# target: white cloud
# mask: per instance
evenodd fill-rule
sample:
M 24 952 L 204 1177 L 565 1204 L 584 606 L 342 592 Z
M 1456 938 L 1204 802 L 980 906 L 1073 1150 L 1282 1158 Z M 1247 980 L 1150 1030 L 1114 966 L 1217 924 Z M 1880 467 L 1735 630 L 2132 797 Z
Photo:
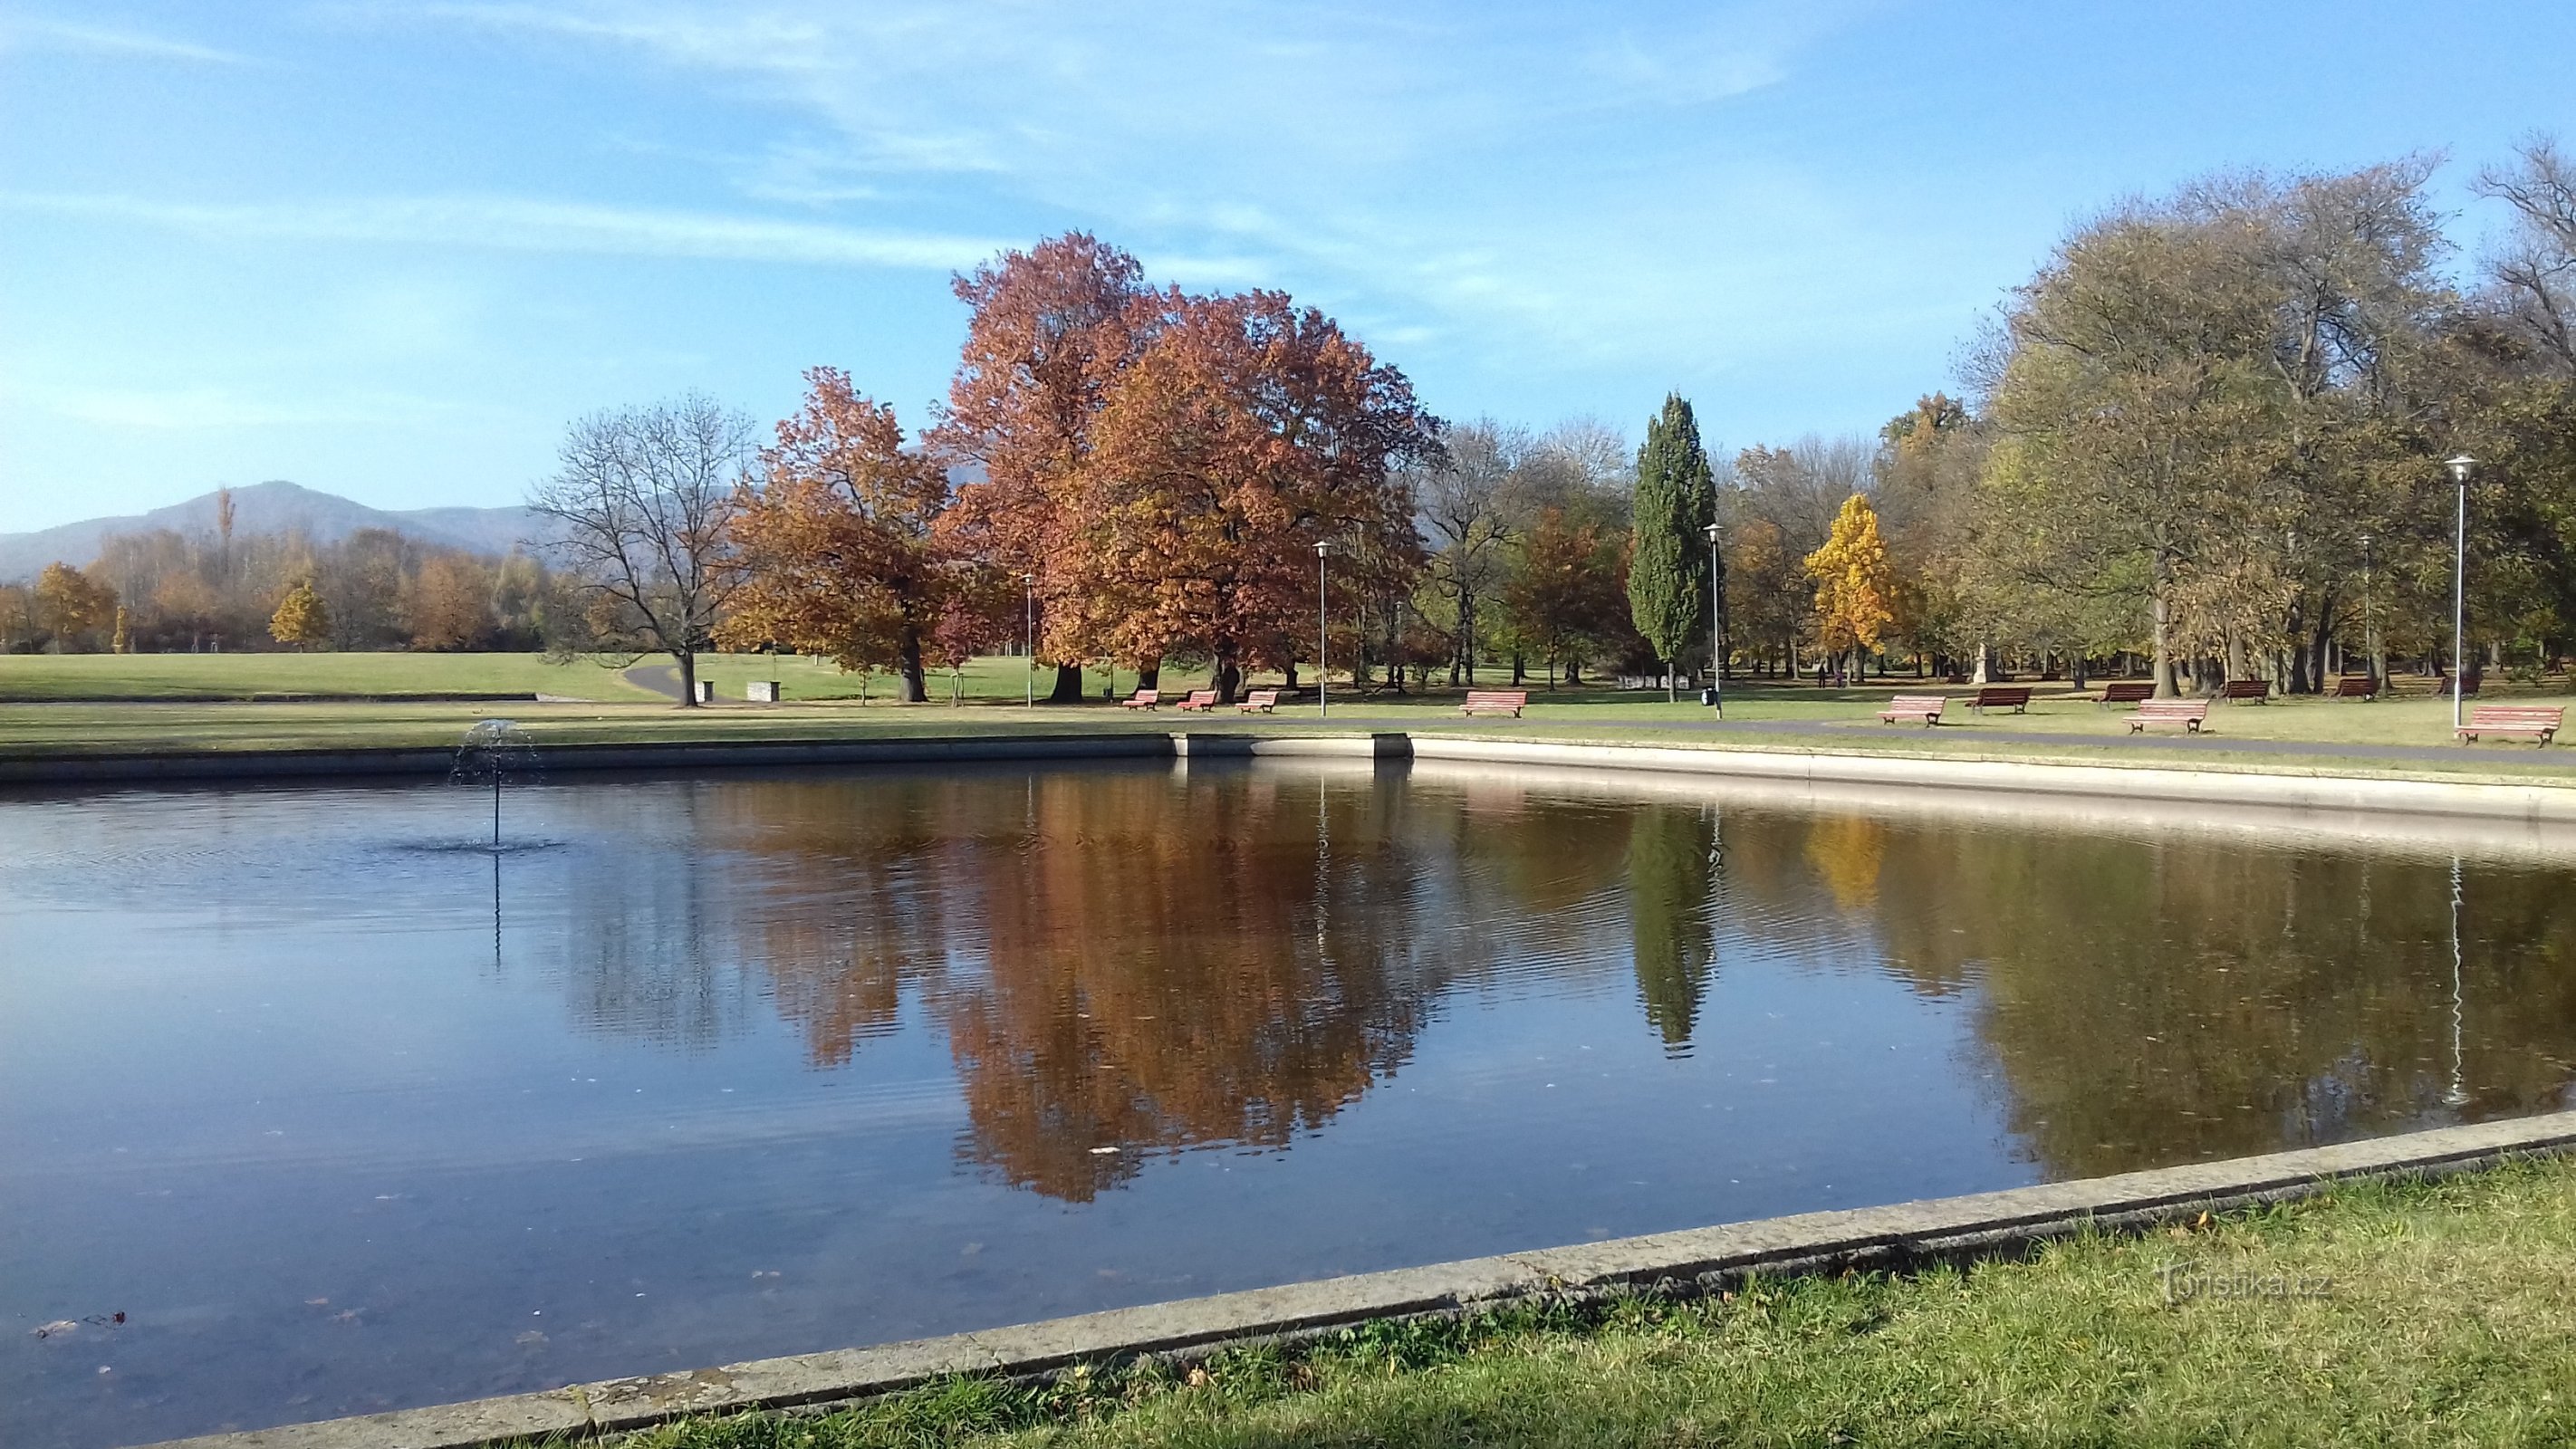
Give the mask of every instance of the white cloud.
M 45 51 L 217 64 L 253 64 L 252 57 L 185 40 L 166 37 L 137 30 L 32 18 L 0 17 L 0 55 L 26 51 Z
M 371 242 L 552 252 L 676 256 L 756 262 L 951 270 L 969 266 L 992 253 L 998 244 L 984 239 L 675 210 L 628 208 L 491 196 L 391 197 L 247 204 L 198 204 L 99 194 L 0 193 L 0 209 L 135 223 L 216 238 Z

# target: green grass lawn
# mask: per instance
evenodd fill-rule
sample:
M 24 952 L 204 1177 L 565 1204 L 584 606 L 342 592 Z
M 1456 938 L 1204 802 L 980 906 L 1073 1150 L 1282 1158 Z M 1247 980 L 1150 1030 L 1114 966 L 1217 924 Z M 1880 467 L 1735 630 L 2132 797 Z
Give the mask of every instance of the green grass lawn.
M 236 654 L 135 656 L 0 656 L 0 697 L 130 695 L 134 702 L 0 704 L 0 751 L 18 756 L 109 751 L 450 744 L 476 719 L 506 713 L 543 740 L 571 741 L 867 737 L 1047 730 L 1218 728 L 1311 729 L 1321 725 L 1311 699 L 1256 718 L 1122 711 L 1100 697 L 1108 676 L 1093 670 L 1084 705 L 1023 707 L 1029 673 L 1017 658 L 980 658 L 967 671 L 964 703 L 952 705 L 946 675 L 934 676 L 932 702 L 908 706 L 888 699 L 886 676 L 874 677 L 862 704 L 859 679 L 814 659 L 710 655 L 701 666 L 720 694 L 717 707 L 687 711 L 593 663 L 553 664 L 536 655 Z M 1742 682 L 1729 686 L 1725 731 L 1698 729 L 1711 713 L 1690 699 L 1669 703 L 1653 692 L 1533 689 L 1525 720 L 1463 720 L 1455 691 L 1400 696 L 1334 691 L 1333 727 L 1460 731 L 1514 738 L 1845 754 L 1866 753 L 2455 779 L 2562 781 L 2576 776 L 2576 751 L 2501 742 L 2453 748 L 2447 700 L 2420 696 L 2368 703 L 2303 698 L 2213 707 L 2207 733 L 2217 740 L 2317 742 L 2317 753 L 2227 752 L 2128 742 L 2122 710 L 2101 708 L 2060 685 L 2044 685 L 2027 714 L 1957 712 L 1939 729 L 1880 724 L 1873 717 L 1901 680 L 1850 689 Z M 234 702 L 257 693 L 334 694 L 444 691 L 536 692 L 587 699 L 587 703 Z M 2440 758 L 2396 761 L 2335 756 L 2334 745 L 2442 746 Z M 757 677 L 781 680 L 789 703 L 773 707 L 743 703 L 744 684 Z M 1174 697 L 1205 679 L 1175 670 L 1162 683 Z M 2522 693 L 2512 698 L 2551 703 L 2567 696 Z M 1118 692 L 1133 689 L 1133 675 L 1120 672 Z M 2037 736 L 2086 736 L 2070 744 Z
M 429 693 L 543 693 L 612 700 L 645 700 L 654 696 L 625 682 L 617 671 L 588 662 L 557 664 L 531 653 L 277 653 L 90 655 L 0 655 L 0 700 L 123 696 L 138 699 L 239 698 L 262 694 L 358 695 Z
M 636 1449 L 872 1449 L 876 1446 L 1225 1446 L 1962 1445 L 2558 1445 L 2576 1441 L 2576 1167 L 2561 1160 L 2518 1164 L 2442 1182 L 2350 1185 L 2306 1201 L 2139 1236 L 2088 1235 L 2021 1258 L 1901 1277 L 1876 1275 L 1760 1282 L 1724 1299 L 1634 1300 L 1586 1312 L 1515 1309 L 1461 1322 L 1364 1325 L 1298 1351 L 1236 1351 L 1195 1370 L 1105 1367 L 1033 1388 L 980 1379 L 953 1380 L 826 1416 L 749 1415 L 668 1425 L 625 1441 Z M 2173 1263 L 2213 1277 L 2278 1275 L 2324 1291 L 2301 1299 L 2209 1296 L 2171 1303 L 2158 1269 Z

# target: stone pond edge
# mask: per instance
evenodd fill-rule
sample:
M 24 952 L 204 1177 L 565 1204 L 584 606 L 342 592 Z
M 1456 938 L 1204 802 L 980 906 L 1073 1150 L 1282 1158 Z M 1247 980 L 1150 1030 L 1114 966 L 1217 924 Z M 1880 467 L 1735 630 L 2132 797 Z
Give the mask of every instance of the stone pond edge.
M 2093 1228 L 2132 1230 L 2196 1214 L 2303 1197 L 2333 1182 L 2469 1171 L 2506 1159 L 2576 1150 L 2576 1110 L 2236 1159 L 1878 1207 L 1809 1213 L 1236 1292 L 934 1338 L 577 1385 L 553 1391 L 172 1441 L 160 1449 L 472 1449 L 525 1436 L 618 1434 L 688 1415 L 845 1404 L 965 1372 L 1035 1379 L 1080 1363 L 1192 1358 L 1238 1344 L 1307 1338 L 1361 1321 L 1455 1313 L 1529 1298 L 1590 1299 L 1641 1289 L 1707 1292 L 1750 1276 L 1896 1267 L 2004 1250 Z
M 1502 739 L 1388 732 L 1343 735 L 1101 731 L 1033 736 L 930 737 L 886 740 L 730 741 L 546 745 L 538 748 L 543 770 L 651 771 L 714 768 L 1276 757 L 1451 761 L 1587 767 L 1739 777 L 1815 785 L 1902 786 L 2340 811 L 2381 811 L 2576 825 L 2576 787 L 1984 760 Z M 0 784 L 139 783 L 447 774 L 455 751 L 442 748 L 348 748 L 0 758 Z

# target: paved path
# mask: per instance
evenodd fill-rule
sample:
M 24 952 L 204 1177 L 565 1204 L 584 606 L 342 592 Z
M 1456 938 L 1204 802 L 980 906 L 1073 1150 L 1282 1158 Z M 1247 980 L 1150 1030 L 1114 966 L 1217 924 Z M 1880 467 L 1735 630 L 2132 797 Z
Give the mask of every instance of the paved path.
M 629 683 L 658 694 L 676 702 L 683 701 L 684 695 L 676 665 L 666 664 L 640 664 L 622 671 L 622 677 Z

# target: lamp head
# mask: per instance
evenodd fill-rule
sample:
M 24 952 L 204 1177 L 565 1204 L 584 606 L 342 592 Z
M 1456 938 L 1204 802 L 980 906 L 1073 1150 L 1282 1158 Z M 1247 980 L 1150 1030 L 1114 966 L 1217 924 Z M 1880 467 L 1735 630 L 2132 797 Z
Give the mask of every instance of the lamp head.
M 1327 540 L 1319 540 L 1315 545 L 1315 551 L 1320 559 L 1331 552 L 1331 543 Z
M 2464 454 L 2447 459 L 2444 465 L 2450 472 L 2456 484 L 2465 486 L 2476 463 L 2476 459 Z
M 1718 524 L 1712 522 L 1702 526 L 1702 531 L 1707 541 L 1713 545 L 1719 541 L 1721 531 Z

